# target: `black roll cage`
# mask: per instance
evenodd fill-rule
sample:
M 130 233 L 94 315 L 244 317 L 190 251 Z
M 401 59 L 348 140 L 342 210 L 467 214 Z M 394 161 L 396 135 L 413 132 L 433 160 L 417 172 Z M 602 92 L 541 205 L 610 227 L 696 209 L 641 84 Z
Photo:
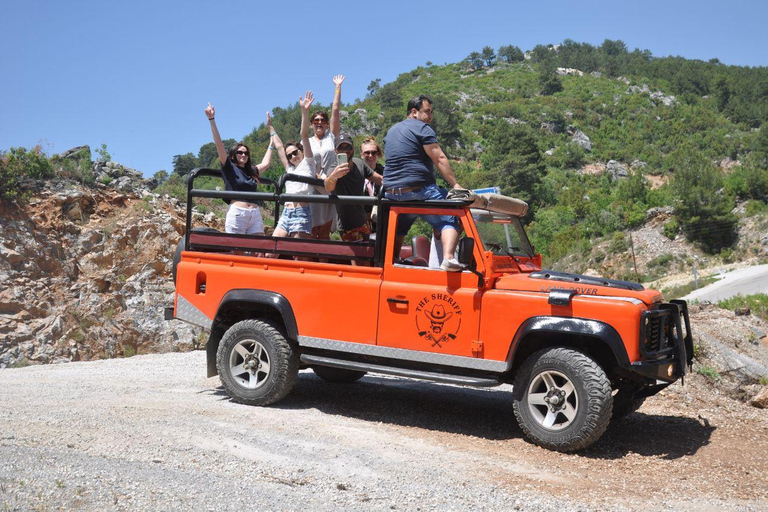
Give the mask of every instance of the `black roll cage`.
M 210 252 L 246 251 L 267 252 L 288 256 L 305 256 L 335 260 L 347 260 L 359 259 L 367 261 L 378 267 L 383 266 L 385 246 L 385 232 L 391 206 L 419 208 L 438 208 L 461 209 L 472 204 L 471 200 L 393 201 L 384 197 L 386 189 L 383 185 L 377 197 L 315 194 L 309 195 L 283 193 L 286 182 L 291 181 L 323 186 L 323 180 L 286 173 L 276 181 L 264 177 L 259 180 L 262 186 L 272 187 L 275 192 L 247 192 L 220 190 L 194 189 L 195 179 L 206 177 L 223 178 L 221 171 L 209 168 L 195 168 L 189 174 L 187 180 L 187 206 L 183 249 Z M 267 201 L 275 203 L 274 226 L 278 224 L 280 213 L 280 205 L 289 202 L 359 205 L 375 205 L 377 209 L 377 223 L 375 240 L 356 242 L 275 237 L 266 235 L 248 235 L 223 233 L 192 228 L 193 204 L 194 198 L 210 198 L 253 202 Z

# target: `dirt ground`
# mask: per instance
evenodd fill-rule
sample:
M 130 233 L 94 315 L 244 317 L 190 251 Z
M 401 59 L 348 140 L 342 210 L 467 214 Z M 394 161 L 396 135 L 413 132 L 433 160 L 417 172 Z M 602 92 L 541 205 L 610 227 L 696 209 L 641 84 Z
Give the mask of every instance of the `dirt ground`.
M 551 452 L 529 443 L 515 423 L 509 386 L 483 390 L 369 375 L 353 385 L 326 384 L 308 370 L 302 371 L 294 392 L 276 406 L 261 408 L 237 405 L 227 398 L 217 378 L 205 379 L 205 354 L 201 351 L 3 370 L 0 375 L 0 503 L 8 510 L 351 510 L 617 510 L 768 511 L 768 411 L 745 404 L 712 386 L 705 376 L 694 374 L 648 400 L 638 412 L 611 426 L 597 444 L 573 455 Z

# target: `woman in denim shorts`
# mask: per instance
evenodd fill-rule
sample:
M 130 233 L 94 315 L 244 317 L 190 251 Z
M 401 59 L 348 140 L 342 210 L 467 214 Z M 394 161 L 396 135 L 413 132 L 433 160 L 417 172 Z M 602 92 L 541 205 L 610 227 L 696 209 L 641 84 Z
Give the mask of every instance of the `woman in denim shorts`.
M 301 133 L 302 142 L 290 141 L 286 143 L 284 148 L 277 148 L 280 159 L 287 173 L 314 178 L 316 165 L 308 138 L 309 132 L 309 109 L 314 99 L 312 92 L 307 90 L 304 97 L 299 100 L 302 112 Z M 286 202 L 273 236 L 282 237 L 312 238 L 312 217 L 309 203 L 299 202 Z M 311 185 L 293 181 L 287 181 L 285 187 L 285 193 L 307 195 L 311 194 Z

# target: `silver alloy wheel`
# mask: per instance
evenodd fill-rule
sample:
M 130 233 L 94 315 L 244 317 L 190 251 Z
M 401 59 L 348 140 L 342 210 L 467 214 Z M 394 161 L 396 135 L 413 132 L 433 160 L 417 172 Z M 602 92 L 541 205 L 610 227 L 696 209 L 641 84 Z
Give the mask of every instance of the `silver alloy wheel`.
M 567 376 L 560 372 L 548 370 L 537 375 L 530 384 L 527 395 L 528 407 L 531 415 L 540 426 L 551 431 L 557 431 L 565 429 L 573 422 L 577 415 L 579 404 L 578 396 L 572 382 Z
M 230 373 L 234 381 L 241 386 L 248 389 L 256 389 L 262 386 L 266 381 L 270 372 L 270 359 L 267 351 L 261 343 L 252 339 L 246 339 L 238 342 L 230 353 L 229 361 Z

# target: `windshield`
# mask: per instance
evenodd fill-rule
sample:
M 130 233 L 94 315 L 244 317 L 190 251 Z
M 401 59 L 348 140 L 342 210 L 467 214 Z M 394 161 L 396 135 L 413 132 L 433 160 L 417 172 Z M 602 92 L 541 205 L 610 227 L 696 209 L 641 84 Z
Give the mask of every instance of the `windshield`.
M 485 250 L 490 250 L 496 255 L 503 256 L 534 257 L 534 252 L 519 218 L 511 215 L 476 209 L 471 209 L 472 213 Z

